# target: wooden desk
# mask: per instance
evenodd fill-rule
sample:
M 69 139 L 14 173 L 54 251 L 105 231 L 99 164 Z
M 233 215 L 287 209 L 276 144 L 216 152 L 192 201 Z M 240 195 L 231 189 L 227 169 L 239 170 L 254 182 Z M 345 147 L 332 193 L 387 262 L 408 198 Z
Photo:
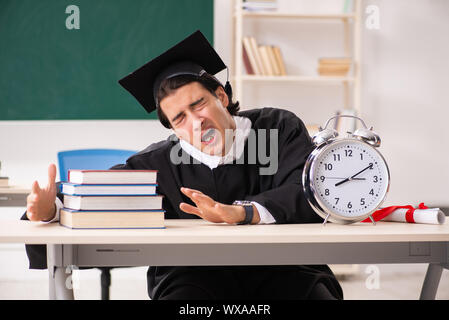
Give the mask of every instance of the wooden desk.
M 449 260 L 449 223 L 442 225 L 433 225 L 379 222 L 375 225 L 362 223 L 350 225 L 326 224 L 252 225 L 237 226 L 222 224 L 214 224 L 195 219 L 193 220 L 166 220 L 167 229 L 139 230 L 73 230 L 62 227 L 58 224 L 45 224 L 26 221 L 0 221 L 0 242 L 35 244 L 47 244 L 50 288 L 50 298 L 58 298 L 73 299 L 73 291 L 65 286 L 66 282 L 71 272 L 70 266 L 127 266 L 190 265 L 282 265 L 305 264 L 390 263 L 428 263 L 429 265 L 421 293 L 420 299 L 434 299 L 443 268 L 447 268 Z
M 17 206 L 26 206 L 26 198 L 28 194 L 29 194 L 31 190 L 23 187 L 13 186 L 9 186 L 11 187 L 0 187 L 0 207 L 4 206 L 8 207 Z

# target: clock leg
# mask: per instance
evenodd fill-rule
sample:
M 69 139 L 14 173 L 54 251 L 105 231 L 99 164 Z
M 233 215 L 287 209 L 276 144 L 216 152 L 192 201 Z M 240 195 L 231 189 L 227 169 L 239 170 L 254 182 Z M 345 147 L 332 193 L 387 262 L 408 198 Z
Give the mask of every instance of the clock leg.
M 376 223 L 373 217 L 371 216 L 373 215 L 369 215 L 370 220 L 372 221 L 373 225 L 376 225 Z
M 325 226 L 330 215 L 329 213 L 325 218 L 324 223 L 323 221 L 323 226 Z

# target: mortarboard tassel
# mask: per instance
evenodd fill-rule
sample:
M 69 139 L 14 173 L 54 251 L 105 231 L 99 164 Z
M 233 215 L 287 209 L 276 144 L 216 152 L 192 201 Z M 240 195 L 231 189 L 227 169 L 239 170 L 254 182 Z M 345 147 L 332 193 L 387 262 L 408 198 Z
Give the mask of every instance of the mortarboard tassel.
M 227 79 L 224 89 L 228 96 L 228 97 L 232 97 L 232 88 L 229 81 L 229 69 L 226 65 L 227 73 Z

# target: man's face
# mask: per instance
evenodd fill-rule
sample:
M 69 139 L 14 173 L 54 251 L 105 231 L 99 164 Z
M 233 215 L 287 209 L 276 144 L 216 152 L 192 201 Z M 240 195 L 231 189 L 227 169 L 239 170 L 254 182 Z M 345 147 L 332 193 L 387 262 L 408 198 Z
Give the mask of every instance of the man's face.
M 225 147 L 225 134 L 230 134 L 230 129 L 235 130 L 235 123 L 232 117 L 227 110 L 228 98 L 222 87 L 218 87 L 215 92 L 216 96 L 213 95 L 198 82 L 192 82 L 179 88 L 169 95 L 160 101 L 160 106 L 163 112 L 169 121 L 176 135 L 180 138 L 188 142 L 198 149 L 207 154 L 223 156 L 226 152 Z

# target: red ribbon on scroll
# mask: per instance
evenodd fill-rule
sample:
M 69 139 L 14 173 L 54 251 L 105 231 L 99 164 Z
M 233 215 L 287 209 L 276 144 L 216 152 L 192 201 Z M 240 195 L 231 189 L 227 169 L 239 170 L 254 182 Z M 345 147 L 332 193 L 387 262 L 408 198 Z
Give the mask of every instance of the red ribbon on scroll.
M 406 221 L 410 223 L 415 223 L 413 216 L 415 209 L 427 209 L 429 208 L 423 204 L 425 203 L 420 203 L 417 208 L 412 207 L 411 205 L 401 206 L 392 206 L 383 208 L 376 211 L 372 214 L 374 221 L 378 221 L 381 220 L 393 212 L 398 209 L 408 209 L 406 213 Z M 368 218 L 362 221 L 363 222 L 370 222 L 372 221 Z

